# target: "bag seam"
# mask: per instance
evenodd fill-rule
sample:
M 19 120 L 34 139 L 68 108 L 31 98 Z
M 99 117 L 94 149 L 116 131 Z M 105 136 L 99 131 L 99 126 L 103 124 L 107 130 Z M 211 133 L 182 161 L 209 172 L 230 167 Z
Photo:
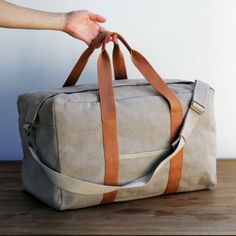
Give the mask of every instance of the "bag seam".
M 58 160 L 58 171 L 61 172 L 61 166 L 59 154 L 58 141 L 58 135 L 56 122 L 56 118 L 55 103 L 53 103 L 53 115 L 54 119 L 53 117 L 54 126 L 53 126 L 55 131 L 56 143 L 57 156 Z M 62 209 L 63 199 L 63 195 L 61 187 L 60 189 L 59 187 L 60 191 L 60 201 L 59 208 Z
M 158 97 L 162 98 L 162 95 L 160 94 L 155 94 L 157 95 L 140 96 L 135 96 L 115 99 L 115 102 L 117 102 L 121 100 L 125 100 L 137 98 L 143 98 Z M 99 99 L 95 101 L 83 101 L 85 102 L 77 101 L 72 101 L 64 99 L 61 97 L 60 97 L 64 102 L 73 103 L 78 103 L 83 104 L 92 103 L 92 104 L 96 103 L 100 103 Z M 192 92 L 178 93 L 175 94 L 179 95 L 191 94 L 194 92 L 190 91 Z M 61 94 L 56 94 L 58 95 L 62 94 L 66 95 L 77 94 L 79 93 L 59 93 Z M 90 92 L 89 90 L 88 92 Z

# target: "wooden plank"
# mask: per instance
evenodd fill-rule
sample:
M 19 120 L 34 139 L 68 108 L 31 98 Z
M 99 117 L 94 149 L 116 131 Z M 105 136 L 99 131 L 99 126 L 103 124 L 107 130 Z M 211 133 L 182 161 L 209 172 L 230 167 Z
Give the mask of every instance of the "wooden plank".
M 216 234 L 220 235 L 231 234 L 236 234 L 236 160 L 218 161 L 218 184 L 215 190 L 207 191 L 209 190 L 151 198 L 143 200 L 133 201 L 89 208 L 85 209 L 61 212 L 52 209 L 21 190 L 20 173 L 20 162 L 0 162 L 0 234 L 45 234 L 50 235 L 101 234 L 175 234 L 186 235 L 193 234 L 197 235 L 202 234 Z

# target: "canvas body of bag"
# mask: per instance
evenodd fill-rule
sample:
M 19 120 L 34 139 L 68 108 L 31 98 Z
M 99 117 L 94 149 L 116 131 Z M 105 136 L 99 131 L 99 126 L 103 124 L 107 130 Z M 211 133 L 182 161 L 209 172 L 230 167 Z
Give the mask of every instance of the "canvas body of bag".
M 185 192 L 213 188 L 216 183 L 216 155 L 215 126 L 213 106 L 214 89 L 200 81 L 162 80 L 153 68 L 141 54 L 131 48 L 124 39 L 117 33 L 118 37 L 128 49 L 133 63 L 146 79 L 127 80 L 125 65 L 123 56 L 118 45 L 114 45 L 113 56 L 114 72 L 116 80 L 112 81 L 111 63 L 105 47 L 108 39 L 112 32 L 106 32 L 99 35 L 82 55 L 62 88 L 38 92 L 29 92 L 18 97 L 19 124 L 24 156 L 22 170 L 22 177 L 23 189 L 54 208 L 61 210 L 82 208 L 102 204 L 138 199 L 179 192 Z M 74 86 L 87 62 L 90 55 L 101 42 L 103 46 L 98 61 L 98 84 L 86 84 Z

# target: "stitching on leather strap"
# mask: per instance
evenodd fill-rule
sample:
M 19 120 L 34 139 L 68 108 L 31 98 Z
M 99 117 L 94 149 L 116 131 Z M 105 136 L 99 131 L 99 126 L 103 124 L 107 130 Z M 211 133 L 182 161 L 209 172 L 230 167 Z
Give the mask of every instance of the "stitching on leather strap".
M 100 54 L 98 61 L 98 79 L 100 102 L 101 113 L 102 123 L 103 141 L 103 145 L 105 164 L 105 173 L 104 184 L 109 185 L 118 186 L 119 168 L 119 160 L 118 141 L 118 137 L 116 117 L 116 111 L 114 93 L 112 79 L 111 65 L 109 57 L 106 51 L 104 49 Z M 101 204 L 105 204 L 110 203 L 114 201 L 117 193 L 117 190 L 112 192 L 104 194 Z
M 183 149 L 177 153 L 170 161 L 169 176 L 168 182 L 166 188 L 164 192 L 164 194 L 168 194 L 177 192 L 180 184 L 182 172 L 183 164 Z M 171 139 L 174 140 L 176 139 L 177 134 L 178 134 L 183 121 L 183 110 L 181 113 L 177 114 L 171 116 Z
M 108 39 L 113 33 L 111 32 L 104 38 L 102 50 L 98 62 L 98 73 L 99 89 L 101 112 L 102 121 L 103 141 L 105 164 L 105 179 L 104 181 L 106 185 L 118 185 L 119 157 L 116 118 L 116 112 L 114 94 L 112 80 L 111 65 L 109 57 L 105 49 L 105 46 Z M 170 107 L 171 135 L 171 142 L 175 139 L 182 123 L 183 119 L 183 112 L 182 105 L 177 97 L 165 83 L 145 58 L 138 52 L 132 49 L 124 39 L 123 37 L 117 34 L 118 37 L 127 48 L 131 55 L 132 61 L 136 67 L 151 84 L 168 102 Z M 170 167 L 169 178 L 165 193 L 176 192 L 179 186 L 182 172 L 183 156 L 183 149 L 171 160 Z M 114 201 L 117 191 L 115 191 L 104 195 L 102 203 L 108 203 Z
M 164 194 L 168 194 L 177 192 L 179 187 L 180 182 L 182 173 L 183 159 L 183 148 L 177 155 L 170 160 L 169 178 L 168 181 L 166 188 L 164 192 Z

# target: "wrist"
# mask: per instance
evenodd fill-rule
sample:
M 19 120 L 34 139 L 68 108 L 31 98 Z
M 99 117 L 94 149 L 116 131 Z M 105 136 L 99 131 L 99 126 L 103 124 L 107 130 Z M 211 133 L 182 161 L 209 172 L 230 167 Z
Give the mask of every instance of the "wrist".
M 63 31 L 65 31 L 67 19 L 67 13 L 54 13 L 56 14 L 55 17 L 55 21 L 54 30 Z

